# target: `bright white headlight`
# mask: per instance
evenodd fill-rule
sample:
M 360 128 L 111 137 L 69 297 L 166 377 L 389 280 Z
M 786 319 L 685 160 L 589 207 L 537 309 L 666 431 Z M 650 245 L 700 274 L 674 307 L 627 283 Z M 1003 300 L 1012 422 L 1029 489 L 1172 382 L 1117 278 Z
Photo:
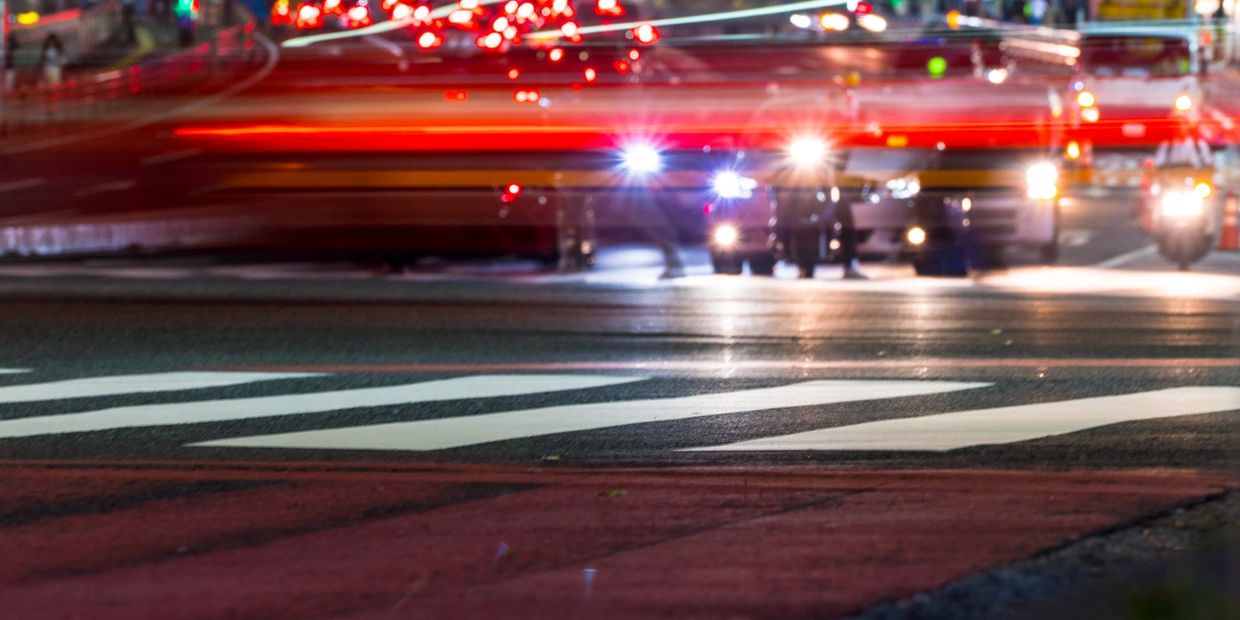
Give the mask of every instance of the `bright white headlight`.
M 1164 217 L 1174 219 L 1199 217 L 1204 211 L 1204 198 L 1195 192 L 1176 191 L 1164 193 L 1160 201 L 1160 212 Z
M 623 148 L 621 155 L 621 162 L 623 167 L 630 172 L 640 174 L 650 174 L 658 172 L 662 166 L 662 157 L 658 150 L 647 144 L 634 144 Z
M 1047 200 L 1055 198 L 1058 193 L 1058 187 L 1059 173 L 1057 167 L 1051 162 L 1040 162 L 1029 167 L 1026 172 L 1026 178 L 1029 197 L 1036 200 Z
M 733 224 L 720 224 L 714 230 L 712 236 L 715 244 L 722 248 L 730 248 L 736 245 L 739 239 L 739 231 Z
M 795 138 L 788 144 L 787 153 L 792 162 L 798 167 L 809 167 L 821 164 L 827 156 L 828 147 L 825 141 L 815 136 L 800 136 Z

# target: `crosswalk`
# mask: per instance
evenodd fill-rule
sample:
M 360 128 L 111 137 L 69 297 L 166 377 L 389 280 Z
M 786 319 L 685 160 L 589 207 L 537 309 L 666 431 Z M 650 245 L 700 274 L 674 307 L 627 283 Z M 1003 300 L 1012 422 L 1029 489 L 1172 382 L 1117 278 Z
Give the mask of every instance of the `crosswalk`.
M 609 429 L 638 434 L 651 430 L 650 424 L 723 418 L 756 412 L 772 412 L 818 428 L 790 433 L 755 428 L 741 441 L 714 440 L 705 434 L 700 445 L 668 449 L 693 452 L 848 451 L 941 452 L 979 446 L 1019 443 L 1120 423 L 1221 412 L 1240 412 L 1240 386 L 1190 386 L 946 412 L 953 398 L 1003 389 L 1001 383 L 970 381 L 861 379 L 804 380 L 780 385 L 742 389 L 712 388 L 706 392 L 655 398 L 616 397 L 650 385 L 652 377 L 616 374 L 477 374 L 372 387 L 325 389 L 322 383 L 347 382 L 347 375 L 313 372 L 163 372 L 14 383 L 0 387 L 0 456 L 9 442 L 36 437 L 223 422 L 301 418 L 286 432 L 207 436 L 182 444 L 182 448 L 437 451 Z M 564 404 L 455 415 L 457 401 L 533 396 Z M 833 406 L 867 402 L 881 419 L 845 424 L 830 415 Z M 89 399 L 130 395 L 173 401 L 92 408 Z M 193 391 L 248 387 L 277 394 L 198 398 Z M 68 401 L 69 413 L 27 414 L 18 404 Z M 319 413 L 354 412 L 349 425 L 324 428 Z M 407 419 L 390 422 L 395 408 Z

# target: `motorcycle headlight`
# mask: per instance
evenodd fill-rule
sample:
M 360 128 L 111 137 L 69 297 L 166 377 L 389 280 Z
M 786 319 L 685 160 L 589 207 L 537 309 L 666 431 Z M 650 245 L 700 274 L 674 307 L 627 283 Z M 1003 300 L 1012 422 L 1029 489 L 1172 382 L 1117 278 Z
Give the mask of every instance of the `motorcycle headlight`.
M 888 180 L 886 186 L 893 198 L 900 199 L 906 199 L 914 197 L 919 193 L 921 188 L 919 180 L 916 175 L 909 175 L 904 177 Z
M 1051 162 L 1041 162 L 1031 166 L 1026 170 L 1027 191 L 1029 198 L 1037 200 L 1047 200 L 1054 199 L 1058 194 L 1058 187 L 1059 173 L 1057 167 Z
M 715 244 L 720 248 L 727 249 L 734 247 L 739 240 L 739 230 L 733 224 L 720 224 L 714 229 L 712 237 Z
M 1205 205 L 1204 198 L 1195 192 L 1185 192 L 1177 191 L 1163 194 L 1160 203 L 1160 212 L 1162 216 L 1171 219 L 1182 219 L 1198 217 L 1203 214 Z

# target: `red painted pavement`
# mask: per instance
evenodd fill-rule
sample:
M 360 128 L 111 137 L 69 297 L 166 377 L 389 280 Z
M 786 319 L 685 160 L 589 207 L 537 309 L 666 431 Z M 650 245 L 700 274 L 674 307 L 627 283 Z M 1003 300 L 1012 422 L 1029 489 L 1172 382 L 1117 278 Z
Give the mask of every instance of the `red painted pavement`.
M 25 488 L 22 502 L 38 502 L 29 489 L 42 489 L 50 516 L 13 526 L 0 519 L 0 594 L 8 617 L 160 618 L 357 616 L 362 617 L 702 617 L 835 615 L 855 611 L 886 598 L 908 595 L 1217 493 L 1222 483 L 1190 472 L 1035 473 L 982 471 L 861 471 L 797 468 L 584 469 L 365 463 L 29 464 L 0 463 L 0 479 Z M 119 480 L 142 485 L 205 484 L 201 493 L 57 515 L 66 498 L 132 494 Z

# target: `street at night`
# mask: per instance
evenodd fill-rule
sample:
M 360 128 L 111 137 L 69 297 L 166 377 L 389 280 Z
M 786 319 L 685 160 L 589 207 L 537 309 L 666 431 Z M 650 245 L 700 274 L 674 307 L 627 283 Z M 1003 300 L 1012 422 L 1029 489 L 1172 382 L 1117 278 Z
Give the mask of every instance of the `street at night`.
M 554 2 L 423 4 L 349 2 L 324 26 L 328 3 L 278 1 L 222 18 L 204 3 L 175 3 L 172 22 L 141 6 L 134 40 L 96 61 L 71 51 L 63 77 L 55 54 L 29 66 L 10 48 L 0 139 L 0 585 L 5 618 L 1240 618 L 1240 248 L 1236 248 L 1240 74 L 1230 9 L 1142 27 L 1117 57 L 1105 47 L 1126 36 L 1095 1 L 1099 22 L 1008 15 L 965 17 L 950 4 L 792 3 L 581 3 Z M 39 31 L 38 15 L 6 7 L 22 38 Z M 118 91 L 77 90 L 119 79 Z

